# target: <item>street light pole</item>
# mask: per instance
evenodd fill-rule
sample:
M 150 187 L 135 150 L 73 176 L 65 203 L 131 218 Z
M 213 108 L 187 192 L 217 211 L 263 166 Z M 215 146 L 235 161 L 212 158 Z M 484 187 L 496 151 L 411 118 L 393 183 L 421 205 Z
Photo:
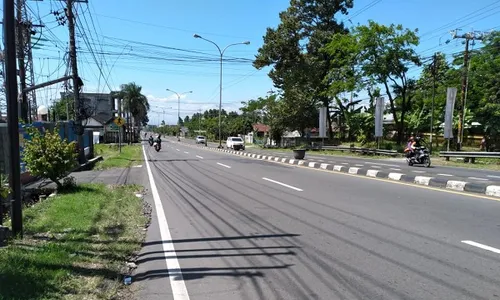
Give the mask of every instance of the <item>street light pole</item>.
M 220 56 L 220 77 L 219 98 L 219 119 L 218 124 L 219 122 L 219 148 L 222 148 L 222 143 L 221 124 L 221 120 L 222 100 L 222 96 L 223 70 L 223 56 L 225 52 L 229 47 L 237 45 L 248 45 L 251 43 L 248 41 L 237 43 L 230 44 L 225 47 L 225 48 L 221 50 L 221 48 L 214 42 L 205 38 L 204 38 L 197 34 L 194 34 L 194 38 L 198 38 L 206 41 L 214 45 L 215 45 L 219 52 Z
M 176 94 L 178 102 L 178 120 L 177 122 L 180 127 L 180 99 L 182 95 L 193 93 L 192 91 L 188 91 L 183 93 L 177 93 L 177 92 L 170 89 L 166 89 L 166 90 L 175 94 Z M 180 140 L 179 133 L 178 135 L 178 140 Z

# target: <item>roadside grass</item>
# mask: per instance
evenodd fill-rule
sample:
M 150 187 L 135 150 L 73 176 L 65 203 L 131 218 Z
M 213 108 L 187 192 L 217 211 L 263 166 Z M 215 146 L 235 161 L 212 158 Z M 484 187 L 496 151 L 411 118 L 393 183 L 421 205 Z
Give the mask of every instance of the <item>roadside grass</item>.
M 134 195 L 141 190 L 139 186 L 109 186 L 101 184 L 85 184 L 75 187 L 72 192 L 61 193 L 24 210 L 25 237 L 19 240 L 15 240 L 9 245 L 0 249 L 0 299 L 117 299 L 118 294 L 124 295 L 122 276 L 125 272 L 126 259 L 140 249 L 146 221 L 143 211 L 142 200 Z
M 141 145 L 122 145 L 122 149 L 120 154 L 118 145 L 100 144 L 96 144 L 94 149 L 96 154 L 102 156 L 104 159 L 96 164 L 95 169 L 123 168 L 131 167 L 138 164 L 143 161 Z

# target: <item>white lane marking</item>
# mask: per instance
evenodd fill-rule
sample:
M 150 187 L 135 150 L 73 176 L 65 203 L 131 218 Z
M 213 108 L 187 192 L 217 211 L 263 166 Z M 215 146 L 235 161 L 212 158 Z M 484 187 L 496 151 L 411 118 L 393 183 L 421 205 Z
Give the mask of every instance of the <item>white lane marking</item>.
M 437 174 L 438 176 L 451 177 L 454 175 L 448 174 Z
M 176 149 L 176 151 L 181 151 L 178 149 Z
M 468 177 L 468 179 L 476 180 L 481 181 L 489 181 L 489 179 L 474 177 Z
M 380 169 L 382 167 L 378 166 L 372 166 L 370 167 Z
M 489 251 L 499 254 L 500 254 L 500 249 L 499 249 L 489 246 L 483 244 L 468 240 L 465 240 L 460 242 L 476 247 Z
M 184 152 L 185 154 L 189 154 L 189 152 L 185 151 Z
M 298 191 L 303 191 L 302 189 L 289 185 L 286 184 L 281 182 L 277 181 L 264 177 L 262 179 L 279 185 Z
M 142 168 L 143 165 L 135 165 L 137 166 L 132 166 L 135 168 Z
M 203 159 L 203 157 L 198 155 L 195 156 L 198 158 Z
M 355 164 L 356 167 L 362 167 L 365 165 L 359 164 Z
M 390 168 L 391 170 L 400 171 L 402 170 L 399 168 Z
M 422 174 L 420 173 L 425 173 L 425 171 L 411 171 L 415 173 L 419 173 Z
M 487 177 L 492 178 L 500 179 L 500 176 L 491 175 L 487 175 Z
M 165 260 L 167 267 L 168 275 L 174 300 L 190 300 L 190 298 L 184 281 L 182 271 L 178 260 L 176 254 L 171 234 L 169 230 L 169 226 L 165 215 L 163 206 L 151 170 L 144 146 L 143 147 L 143 152 L 153 198 L 157 215 L 162 243 L 161 242 L 164 252 Z
M 399 167 L 399 165 L 386 164 L 382 163 L 366 162 L 363 163 L 366 164 L 370 164 L 383 166 L 394 167 Z
M 350 163 L 344 163 L 346 162 L 340 164 L 347 165 Z
M 217 162 L 217 164 L 226 168 L 232 168 L 230 166 Z

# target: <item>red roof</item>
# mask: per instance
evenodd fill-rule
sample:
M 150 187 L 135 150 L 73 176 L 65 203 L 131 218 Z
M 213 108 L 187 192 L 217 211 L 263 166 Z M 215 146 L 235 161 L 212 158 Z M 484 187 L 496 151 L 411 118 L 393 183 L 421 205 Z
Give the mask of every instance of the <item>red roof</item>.
M 269 132 L 270 128 L 270 126 L 264 124 L 256 123 L 258 124 L 253 124 L 253 127 L 254 131 L 259 132 L 265 132 L 263 133 Z

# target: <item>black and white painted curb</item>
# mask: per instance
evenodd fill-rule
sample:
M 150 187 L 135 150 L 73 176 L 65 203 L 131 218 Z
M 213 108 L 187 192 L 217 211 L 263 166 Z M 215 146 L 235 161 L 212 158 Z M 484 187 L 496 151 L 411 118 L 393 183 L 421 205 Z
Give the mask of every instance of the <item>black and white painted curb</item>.
M 447 189 L 462 192 L 476 193 L 489 196 L 500 197 L 500 185 L 490 185 L 486 183 L 478 183 L 445 179 L 425 176 L 419 176 L 411 175 L 395 172 L 387 172 L 381 170 L 330 164 L 317 162 L 306 160 L 300 160 L 291 158 L 258 154 L 247 152 L 201 146 L 195 146 L 214 151 L 218 151 L 241 156 L 245 156 L 251 158 L 276 162 L 281 163 L 331 171 L 335 172 L 339 172 L 376 178 L 386 179 L 427 186 Z M 194 146 L 189 144 L 184 145 Z

